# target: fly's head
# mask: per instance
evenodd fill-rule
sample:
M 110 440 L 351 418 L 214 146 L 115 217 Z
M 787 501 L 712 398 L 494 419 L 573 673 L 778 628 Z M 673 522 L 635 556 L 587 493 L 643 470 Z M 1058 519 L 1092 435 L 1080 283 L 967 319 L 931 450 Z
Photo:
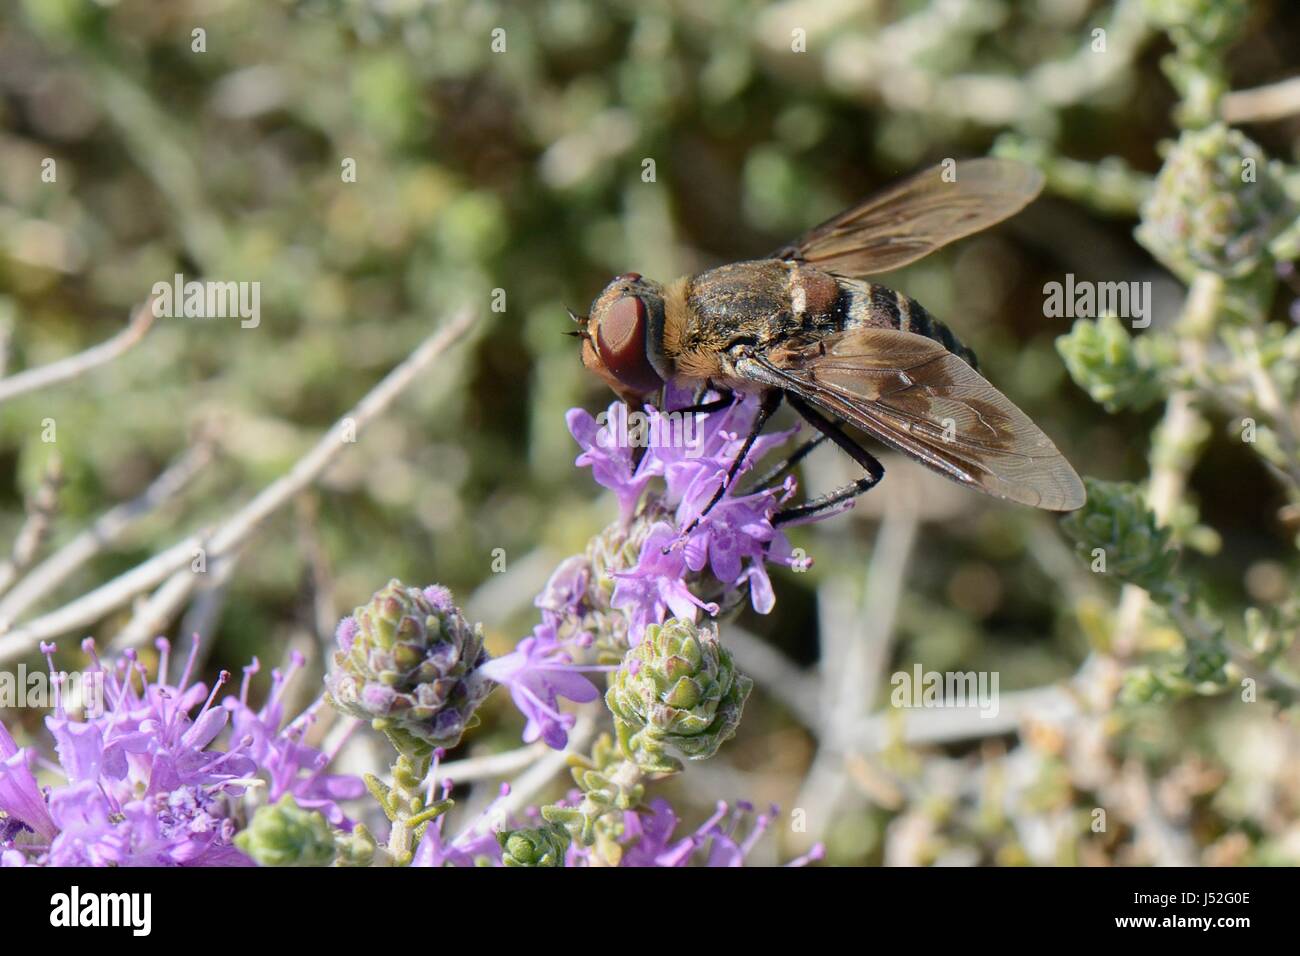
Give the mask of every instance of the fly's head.
M 614 278 L 594 301 L 584 327 L 578 333 L 583 340 L 582 359 L 585 366 L 598 375 L 625 401 L 638 406 L 659 392 L 666 380 L 661 352 L 664 322 L 663 286 L 635 273 L 627 273 Z

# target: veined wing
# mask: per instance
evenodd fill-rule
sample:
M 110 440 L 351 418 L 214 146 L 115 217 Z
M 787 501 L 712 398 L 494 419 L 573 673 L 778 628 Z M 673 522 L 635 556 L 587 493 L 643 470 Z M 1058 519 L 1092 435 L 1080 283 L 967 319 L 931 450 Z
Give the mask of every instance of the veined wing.
M 1083 506 L 1086 495 L 1078 475 L 1047 436 L 1022 411 L 966 363 L 930 338 L 893 329 L 866 328 L 851 330 L 810 342 L 780 347 L 737 363 L 737 370 L 756 381 L 793 392 L 833 416 L 859 428 L 948 477 L 990 495 L 1049 510 L 1068 511 Z
M 827 272 L 853 277 L 869 276 L 907 265 L 953 241 L 989 227 L 1017 213 L 1040 193 L 1044 178 L 1036 168 L 1017 162 L 994 157 L 957 161 L 953 181 L 946 180 L 942 164 L 912 175 L 814 228 L 774 254 L 773 258 L 802 261 Z

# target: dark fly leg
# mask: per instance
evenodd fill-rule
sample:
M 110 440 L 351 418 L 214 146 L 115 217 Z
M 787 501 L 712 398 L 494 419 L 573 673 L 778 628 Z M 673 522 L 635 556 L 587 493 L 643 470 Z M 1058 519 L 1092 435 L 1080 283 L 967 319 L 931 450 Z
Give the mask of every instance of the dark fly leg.
M 802 443 L 783 461 L 779 463 L 755 481 L 751 491 L 746 494 L 757 493 L 774 487 L 776 483 L 795 467 L 817 447 L 827 440 L 827 435 L 821 434 Z
M 688 536 L 717 504 L 734 481 L 759 434 L 781 403 L 784 394 L 779 390 L 773 389 L 763 394 L 751 429 L 730 467 L 726 476 L 701 512 L 681 533 L 681 540 Z M 672 548 L 664 548 L 666 554 Z
M 720 390 L 720 398 L 710 401 L 704 401 L 704 395 L 713 388 L 712 383 L 706 383 L 697 390 L 692 404 L 683 408 L 670 410 L 676 413 L 685 414 L 705 414 L 728 408 L 734 401 L 736 396 L 730 391 Z
M 837 490 L 813 500 L 778 512 L 773 519 L 773 524 L 778 525 L 817 516 L 869 490 L 883 478 L 884 469 L 880 462 L 832 421 L 794 394 L 788 392 L 784 395 L 795 410 L 826 437 L 833 441 L 860 465 L 869 474 Z

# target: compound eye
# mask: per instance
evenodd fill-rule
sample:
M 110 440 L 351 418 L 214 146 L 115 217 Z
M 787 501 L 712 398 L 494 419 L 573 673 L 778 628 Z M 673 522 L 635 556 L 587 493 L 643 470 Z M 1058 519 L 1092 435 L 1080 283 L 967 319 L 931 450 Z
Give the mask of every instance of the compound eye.
M 646 308 L 640 297 L 624 296 L 615 301 L 600 320 L 596 336 L 596 346 L 602 361 L 611 374 L 630 389 L 643 394 L 657 390 L 663 383 L 649 362 L 646 347 Z

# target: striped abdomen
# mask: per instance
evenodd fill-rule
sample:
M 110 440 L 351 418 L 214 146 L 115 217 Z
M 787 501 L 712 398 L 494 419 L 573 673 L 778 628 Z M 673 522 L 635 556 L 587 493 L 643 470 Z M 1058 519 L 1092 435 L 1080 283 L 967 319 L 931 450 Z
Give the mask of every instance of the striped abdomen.
M 898 329 L 928 337 L 942 344 L 947 350 L 960 357 L 974 368 L 979 369 L 973 352 L 962 344 L 947 326 L 932 315 L 918 302 L 885 286 L 860 280 L 840 278 L 843 323 L 845 328 L 862 326 Z

